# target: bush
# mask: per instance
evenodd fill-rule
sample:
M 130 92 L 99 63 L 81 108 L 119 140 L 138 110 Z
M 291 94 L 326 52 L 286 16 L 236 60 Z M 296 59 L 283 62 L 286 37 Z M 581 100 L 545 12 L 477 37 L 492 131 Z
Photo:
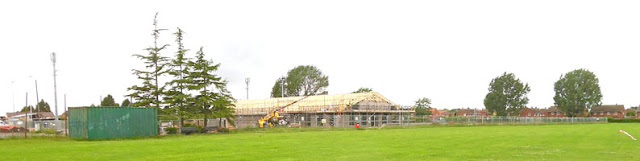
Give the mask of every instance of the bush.
M 230 129 L 226 128 L 222 128 L 218 129 L 218 132 L 221 133 L 229 133 L 230 131 Z
M 196 131 L 200 133 L 207 133 L 207 131 L 201 126 L 196 126 Z
M 51 134 L 57 134 L 57 133 L 56 129 L 39 129 L 41 130 L 33 131 L 28 132 L 34 134 L 38 133 Z
M 610 117 L 607 119 L 609 123 L 640 123 L 640 119 L 622 118 L 624 119 L 610 118 Z
M 178 128 L 172 127 L 167 127 L 169 128 L 165 128 L 165 129 L 168 135 L 169 134 L 177 134 Z

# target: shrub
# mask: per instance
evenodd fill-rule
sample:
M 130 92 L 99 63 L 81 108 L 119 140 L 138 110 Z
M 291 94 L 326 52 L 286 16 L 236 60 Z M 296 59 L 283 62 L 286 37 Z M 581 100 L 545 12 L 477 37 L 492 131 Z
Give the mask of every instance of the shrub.
M 640 119 L 622 118 L 624 119 L 610 118 L 610 117 L 607 119 L 609 123 L 640 123 Z
M 230 131 L 230 129 L 226 128 L 222 128 L 218 129 L 218 132 L 221 133 L 229 133 Z
M 202 133 L 206 133 L 207 131 L 201 126 L 196 126 L 196 131 Z
M 187 124 L 189 123 L 185 124 L 184 123 L 183 127 L 196 127 L 196 125 L 194 124 Z
M 57 134 L 57 130 L 55 129 L 42 129 L 41 131 L 46 134 Z
M 169 127 L 167 128 L 164 129 L 167 131 L 167 134 L 177 134 L 178 128 L 172 127 Z

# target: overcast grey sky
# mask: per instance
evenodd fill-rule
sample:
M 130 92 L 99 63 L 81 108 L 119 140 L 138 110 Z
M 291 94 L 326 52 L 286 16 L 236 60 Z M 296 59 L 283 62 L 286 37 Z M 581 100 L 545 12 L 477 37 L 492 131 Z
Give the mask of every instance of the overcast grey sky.
M 638 57 L 640 48 L 640 1 L 545 0 L 529 1 L 500 0 L 414 1 L 306 1 L 292 0 L 288 1 L 69 1 L 0 1 L 0 70 L 0 115 L 13 110 L 13 101 L 17 110 L 25 105 L 25 92 L 29 92 L 29 105 L 35 104 L 34 78 L 38 80 L 39 98 L 49 102 L 53 108 L 53 83 L 50 53 L 55 51 L 58 56 L 58 106 L 61 115 L 63 104 L 63 94 L 67 95 L 67 106 L 81 106 L 99 103 L 100 97 L 111 93 L 119 103 L 123 100 L 127 87 L 140 83 L 131 73 L 131 68 L 141 68 L 141 62 L 130 55 L 146 53 L 142 50 L 152 44 L 151 34 L 153 15 L 159 11 L 159 26 L 170 30 L 161 34 L 161 42 L 173 45 L 162 55 L 173 56 L 175 49 L 173 32 L 180 26 L 186 33 L 184 44 L 192 50 L 190 56 L 202 45 L 208 58 L 222 64 L 219 74 L 230 82 L 228 86 L 235 98 L 246 99 L 244 77 L 251 77 L 250 99 L 268 98 L 274 81 L 296 65 L 315 65 L 330 77 L 329 94 L 349 93 L 361 87 L 369 87 L 398 104 L 409 105 L 421 96 L 431 98 L 436 108 L 484 108 L 483 100 L 491 79 L 505 72 L 511 72 L 531 86 L 529 107 L 547 107 L 553 105 L 553 84 L 562 74 L 578 68 L 586 68 L 599 76 L 604 104 L 623 104 L 627 107 L 640 104 L 640 92 Z

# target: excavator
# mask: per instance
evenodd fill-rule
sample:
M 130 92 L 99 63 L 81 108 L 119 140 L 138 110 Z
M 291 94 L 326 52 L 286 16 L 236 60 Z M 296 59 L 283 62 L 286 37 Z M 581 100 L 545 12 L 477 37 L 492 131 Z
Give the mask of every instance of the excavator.
M 284 116 L 279 115 L 278 111 L 280 111 L 287 107 L 292 105 L 308 97 L 309 96 L 306 96 L 298 100 L 292 102 L 284 106 L 279 107 L 272 111 L 268 113 L 267 114 L 267 115 L 261 118 L 258 122 L 260 128 L 263 128 L 268 124 L 269 127 L 274 127 L 274 125 L 279 124 L 284 125 L 282 124 L 287 124 L 286 119 L 285 121 Z

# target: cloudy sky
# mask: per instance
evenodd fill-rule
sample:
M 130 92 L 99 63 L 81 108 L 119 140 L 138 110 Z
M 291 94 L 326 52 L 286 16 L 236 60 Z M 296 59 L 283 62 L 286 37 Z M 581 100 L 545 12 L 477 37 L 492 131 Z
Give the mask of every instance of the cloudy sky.
M 250 99 L 267 98 L 276 79 L 297 65 L 315 65 L 329 76 L 330 85 L 328 89 L 330 94 L 350 93 L 361 87 L 372 88 L 398 104 L 409 105 L 422 96 L 431 98 L 436 108 L 484 108 L 483 100 L 491 79 L 505 72 L 511 72 L 531 86 L 529 107 L 547 107 L 553 104 L 553 84 L 562 74 L 578 68 L 586 68 L 599 76 L 604 104 L 623 104 L 627 107 L 640 104 L 640 91 L 638 57 L 640 51 L 640 1 L 547 0 L 529 1 L 498 0 L 414 1 L 306 1 L 293 0 L 289 1 L 106 1 L 100 2 L 78 1 L 16 1 L 0 2 L 0 70 L 0 113 L 17 110 L 26 104 L 35 105 L 35 80 L 38 80 L 38 97 L 54 105 L 52 66 L 50 55 L 54 51 L 58 56 L 58 107 L 60 112 L 64 106 L 63 96 L 67 94 L 67 106 L 82 106 L 99 103 L 100 98 L 112 93 L 118 103 L 128 94 L 127 87 L 140 83 L 131 73 L 131 69 L 143 67 L 131 54 L 144 54 L 143 49 L 152 45 L 151 31 L 154 13 L 159 12 L 159 26 L 169 30 L 162 33 L 160 42 L 174 45 L 161 54 L 172 56 L 175 51 L 173 32 L 179 27 L 186 31 L 185 44 L 191 57 L 201 45 L 209 58 L 222 64 L 219 74 L 230 82 L 228 86 L 235 98 L 246 99 L 244 78 L 251 77 L 249 95 Z M 24 98 L 28 91 L 28 103 Z

